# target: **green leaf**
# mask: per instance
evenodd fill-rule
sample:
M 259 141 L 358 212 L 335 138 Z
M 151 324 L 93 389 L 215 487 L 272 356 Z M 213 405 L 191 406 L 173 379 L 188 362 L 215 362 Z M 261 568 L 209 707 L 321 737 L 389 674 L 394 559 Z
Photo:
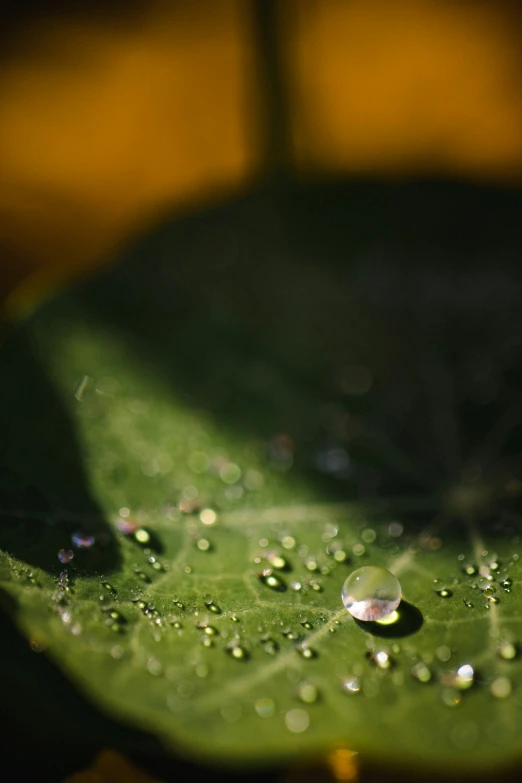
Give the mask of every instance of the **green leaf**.
M 339 742 L 382 761 L 484 769 L 519 757 L 522 710 L 522 663 L 517 649 L 521 628 L 517 455 L 516 416 L 520 347 L 511 337 L 520 319 L 511 290 L 517 273 L 466 262 L 457 270 L 443 263 L 409 274 L 407 296 L 404 287 L 405 266 L 391 263 L 371 270 L 356 245 L 349 265 L 330 236 L 330 267 L 314 264 L 324 240 L 323 226 L 345 230 L 331 215 L 283 240 L 263 205 L 247 202 L 161 230 L 115 270 L 42 308 L 6 342 L 1 355 L 1 586 L 16 622 L 90 698 L 123 721 L 157 733 L 170 746 L 195 757 L 249 764 L 326 751 Z M 341 588 L 350 571 L 365 564 L 385 566 L 399 577 L 404 595 L 396 623 L 356 623 L 341 604 Z M 92 547 L 76 548 L 71 538 L 76 532 L 95 536 Z M 502 296 L 502 307 L 486 308 L 491 288 Z M 121 531 L 125 521 L 146 531 L 139 537 Z M 473 681 L 455 673 L 466 663 L 474 669 Z M 57 552 L 71 549 L 75 558 L 61 565 Z M 284 204 L 290 226 L 295 204 Z M 303 214 L 315 214 L 313 197 Z

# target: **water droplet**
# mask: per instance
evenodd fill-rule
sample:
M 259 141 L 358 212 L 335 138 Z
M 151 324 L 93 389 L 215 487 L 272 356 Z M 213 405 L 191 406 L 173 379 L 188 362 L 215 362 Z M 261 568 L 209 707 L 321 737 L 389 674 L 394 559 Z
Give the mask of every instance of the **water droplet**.
M 105 581 L 106 582 L 102 582 L 102 586 L 112 595 L 114 596 L 118 593 L 115 589 L 109 582 Z
M 303 682 L 299 684 L 297 692 L 298 698 L 305 703 L 310 704 L 317 702 L 319 695 L 319 690 L 313 683 Z
M 352 548 L 352 552 L 355 556 L 359 557 L 365 554 L 365 548 L 363 544 L 355 544 Z
M 302 583 L 298 581 L 293 581 L 289 583 L 290 589 L 291 589 L 299 593 L 302 589 Z
M 316 580 L 310 580 L 309 584 L 312 590 L 316 592 L 322 592 L 323 589 L 321 583 Z
M 284 570 L 287 566 L 287 562 L 285 558 L 278 554 L 271 552 L 273 553 L 267 553 L 266 558 L 269 563 L 275 568 L 280 570 Z
M 352 677 L 344 678 L 341 683 L 342 688 L 344 692 L 348 694 L 352 694 L 359 693 L 361 689 L 359 679 L 354 676 Z
M 340 549 L 336 551 L 335 552 L 333 556 L 335 561 L 340 563 L 345 562 L 347 558 L 347 554 L 344 550 Z
M 289 731 L 293 733 L 302 733 L 309 727 L 310 721 L 308 713 L 303 709 L 292 709 L 285 714 L 285 723 Z
M 215 524 L 217 520 L 217 515 L 215 511 L 209 508 L 204 508 L 200 513 L 200 521 L 205 525 L 210 526 Z
M 80 532 L 78 531 L 72 534 L 71 539 L 74 546 L 78 548 L 89 548 L 93 546 L 95 542 L 95 536 Z
M 60 562 L 64 564 L 69 562 L 74 558 L 74 554 L 72 550 L 68 549 L 61 549 L 58 553 L 58 558 Z
M 296 543 L 295 539 L 291 536 L 284 536 L 281 540 L 282 545 L 285 549 L 290 550 L 294 549 L 296 545 Z
M 230 704 L 223 705 L 221 709 L 221 714 L 225 721 L 232 723 L 239 720 L 242 714 L 242 708 L 240 704 L 236 703 L 228 703 Z
M 209 551 L 211 547 L 210 543 L 207 539 L 203 538 L 202 538 L 197 541 L 197 548 L 201 551 Z
M 141 544 L 145 544 L 149 543 L 151 538 L 150 534 L 146 529 L 142 528 L 138 528 L 138 529 L 134 531 L 134 537 L 137 542 Z
M 375 531 L 375 530 L 368 528 L 364 530 L 363 530 L 361 534 L 361 538 L 364 543 L 373 543 L 375 540 L 377 535 Z
M 372 662 L 379 668 L 384 670 L 389 669 L 392 665 L 392 661 L 388 653 L 383 650 L 378 651 L 368 651 L 367 655 L 368 659 Z
M 474 565 L 469 563 L 465 565 L 464 564 L 463 569 L 464 573 L 470 576 L 477 574 L 477 567 Z
M 257 714 L 261 717 L 265 718 L 270 717 L 274 714 L 275 710 L 275 703 L 273 699 L 269 698 L 258 698 L 254 704 L 254 708 Z
M 510 577 L 506 577 L 501 581 L 501 585 L 505 592 L 509 593 L 510 592 L 511 592 L 512 583 L 512 579 Z
M 506 698 L 510 696 L 512 691 L 512 685 L 511 680 L 505 676 L 501 676 L 494 679 L 490 686 L 490 691 L 492 695 L 496 698 L 502 699 Z
M 342 589 L 342 598 L 344 605 L 351 615 L 361 621 L 375 621 L 387 616 L 398 608 L 401 598 L 401 588 L 398 579 L 390 572 L 383 568 L 372 566 L 363 566 L 352 573 L 346 580 Z
M 411 671 L 412 677 L 422 683 L 427 683 L 431 680 L 432 676 L 431 672 L 428 666 L 422 662 L 418 662 L 412 666 Z
M 309 660 L 317 656 L 316 655 L 315 651 L 310 648 L 305 642 L 296 646 L 296 652 L 302 657 Z
M 444 704 L 449 707 L 454 707 L 459 705 L 461 701 L 461 695 L 457 689 L 451 688 L 443 688 L 441 692 L 441 699 Z
M 150 674 L 154 676 L 159 676 L 162 672 L 163 668 L 161 662 L 156 659 L 151 657 L 147 662 L 147 669 Z
M 314 571 L 318 570 L 318 566 L 317 562 L 314 558 L 310 558 L 305 561 L 305 565 L 308 570 L 310 571 Z
M 510 661 L 515 659 L 518 655 L 518 651 L 517 647 L 514 643 L 510 642 L 505 642 L 500 645 L 498 651 L 498 655 L 504 660 Z
M 245 649 L 239 645 L 238 641 L 232 641 L 227 647 L 227 651 L 230 655 L 230 656 L 236 660 L 241 661 L 247 660 L 248 655 Z
M 214 636 L 218 634 L 218 632 L 216 628 L 212 626 L 206 624 L 203 628 L 203 633 L 207 636 Z
M 264 650 L 267 654 L 271 655 L 275 655 L 279 649 L 279 645 L 277 643 L 270 635 L 266 634 L 261 638 L 261 642 Z
M 284 582 L 281 578 L 277 576 L 272 573 L 271 569 L 266 569 L 258 575 L 259 579 L 268 587 L 276 591 L 283 592 L 286 590 L 286 586 Z
M 470 688 L 473 684 L 475 675 L 473 667 L 469 664 L 462 664 L 457 670 L 455 679 L 454 684 L 459 690 L 464 690 Z
M 472 602 L 466 599 L 463 599 L 463 603 L 465 607 L 470 609 L 474 606 Z

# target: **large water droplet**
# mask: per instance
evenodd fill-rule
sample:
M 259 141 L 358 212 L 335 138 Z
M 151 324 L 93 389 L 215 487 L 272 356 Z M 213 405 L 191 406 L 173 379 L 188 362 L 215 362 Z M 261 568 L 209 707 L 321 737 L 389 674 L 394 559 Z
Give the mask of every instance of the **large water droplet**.
M 376 621 L 392 613 L 399 606 L 401 598 L 401 587 L 397 578 L 390 572 L 383 568 L 372 566 L 363 566 L 352 573 L 346 580 L 342 589 L 342 599 L 346 608 L 353 617 L 361 621 Z

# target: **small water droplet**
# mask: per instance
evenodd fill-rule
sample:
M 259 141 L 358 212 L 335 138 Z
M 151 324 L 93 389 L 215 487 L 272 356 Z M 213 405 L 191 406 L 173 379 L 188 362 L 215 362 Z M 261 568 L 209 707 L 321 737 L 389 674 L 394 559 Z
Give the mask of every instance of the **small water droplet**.
M 278 643 L 274 639 L 267 635 L 261 638 L 261 641 L 263 645 L 263 649 L 266 653 L 270 655 L 274 655 L 278 652 L 279 648 Z
M 316 652 L 305 643 L 303 643 L 296 646 L 296 651 L 299 655 L 305 659 L 309 660 L 316 657 Z
M 463 603 L 465 607 L 470 609 L 474 606 L 472 602 L 467 599 L 463 599 Z
M 349 677 L 342 680 L 341 685 L 344 692 L 348 694 L 352 694 L 359 693 L 361 689 L 359 679 L 354 676 L 353 677 Z
M 294 590 L 294 591 L 298 592 L 302 591 L 302 583 L 299 581 L 291 581 L 289 585 L 290 589 Z
M 318 566 L 317 562 L 314 558 L 310 558 L 305 561 L 305 565 L 308 570 L 311 571 L 316 571 L 318 570 Z
M 319 697 L 319 691 L 317 687 L 313 684 L 308 682 L 303 682 L 298 685 L 297 694 L 298 698 L 305 703 L 312 704 L 318 701 Z
M 463 664 L 457 669 L 456 676 L 453 681 L 453 685 L 460 690 L 465 690 L 469 688 L 473 685 L 474 681 L 475 675 L 473 667 L 469 664 Z
M 261 717 L 265 718 L 270 717 L 274 714 L 275 710 L 275 703 L 273 699 L 269 698 L 258 698 L 254 704 L 254 708 L 257 714 Z
M 385 670 L 391 668 L 392 664 L 392 660 L 387 652 L 383 650 L 378 651 L 368 651 L 367 656 L 368 658 L 377 668 Z
M 307 730 L 310 723 L 310 719 L 308 713 L 303 709 L 292 709 L 285 714 L 285 723 L 289 731 L 293 733 L 301 733 Z
M 147 669 L 150 674 L 154 676 L 159 676 L 162 672 L 163 668 L 161 662 L 156 659 L 152 657 L 147 660 Z
M 233 659 L 240 661 L 244 661 L 248 659 L 248 654 L 244 648 L 236 641 L 232 641 L 227 647 L 227 651 Z
M 431 672 L 428 666 L 422 662 L 418 662 L 412 666 L 411 671 L 412 677 L 422 683 L 427 683 L 431 680 L 432 676 Z
M 211 545 L 207 538 L 200 538 L 197 542 L 197 548 L 201 551 L 207 552 L 211 549 Z
M 274 575 L 270 569 L 266 569 L 257 576 L 265 585 L 271 589 L 276 591 L 283 592 L 286 590 L 286 586 L 283 580 L 278 576 Z
M 335 552 L 333 556 L 335 561 L 341 563 L 345 562 L 347 559 L 347 554 L 344 550 L 340 549 L 336 551 Z
M 294 549 L 296 545 L 296 543 L 295 539 L 291 536 L 284 536 L 281 540 L 282 545 L 285 549 L 290 550 Z
M 518 648 L 514 643 L 510 642 L 503 642 L 500 646 L 498 650 L 498 655 L 504 660 L 511 661 L 518 657 Z
M 323 588 L 321 584 L 321 583 L 316 580 L 310 580 L 309 584 L 312 590 L 316 592 L 322 592 Z
M 448 687 L 450 688 L 443 688 L 441 692 L 441 699 L 444 705 L 451 707 L 455 707 L 459 705 L 461 701 L 461 695 L 458 690 L 454 688 Z
M 102 585 L 111 595 L 116 596 L 117 592 L 115 588 L 114 588 L 109 582 L 106 581 L 102 582 Z
M 512 691 L 512 685 L 511 681 L 508 677 L 504 676 L 499 676 L 493 680 L 490 686 L 490 692 L 495 698 L 502 699 L 506 698 L 510 696 Z
M 473 564 L 469 563 L 463 566 L 463 572 L 468 575 L 472 576 L 477 574 L 477 567 Z
M 74 558 L 74 554 L 72 550 L 68 549 L 60 549 L 57 556 L 60 562 L 64 564 L 69 562 Z
M 200 513 L 200 519 L 203 524 L 207 526 L 210 526 L 215 524 L 217 520 L 217 515 L 215 511 L 209 508 L 204 508 Z
M 143 545 L 149 543 L 151 538 L 150 534 L 146 529 L 142 528 L 138 528 L 138 529 L 134 531 L 134 538 L 138 543 Z

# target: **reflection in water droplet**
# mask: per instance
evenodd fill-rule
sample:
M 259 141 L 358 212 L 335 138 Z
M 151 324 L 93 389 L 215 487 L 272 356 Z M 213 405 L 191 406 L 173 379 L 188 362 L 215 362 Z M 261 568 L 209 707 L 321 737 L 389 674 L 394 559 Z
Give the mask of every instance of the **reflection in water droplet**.
M 274 714 L 275 710 L 275 703 L 273 699 L 269 698 L 258 698 L 254 704 L 254 708 L 257 714 L 261 717 L 265 718 L 270 717 Z
M 401 587 L 397 578 L 390 572 L 383 568 L 372 566 L 364 566 L 351 573 L 342 587 L 342 599 L 346 608 L 352 616 L 361 621 L 375 621 L 387 616 L 398 608 L 401 598 Z
M 495 698 L 502 699 L 506 698 L 510 696 L 512 691 L 512 685 L 511 680 L 505 676 L 501 676 L 494 679 L 490 686 L 490 692 Z
M 285 714 L 285 723 L 289 731 L 293 733 L 302 733 L 309 727 L 310 719 L 308 713 L 303 709 L 292 709 Z

